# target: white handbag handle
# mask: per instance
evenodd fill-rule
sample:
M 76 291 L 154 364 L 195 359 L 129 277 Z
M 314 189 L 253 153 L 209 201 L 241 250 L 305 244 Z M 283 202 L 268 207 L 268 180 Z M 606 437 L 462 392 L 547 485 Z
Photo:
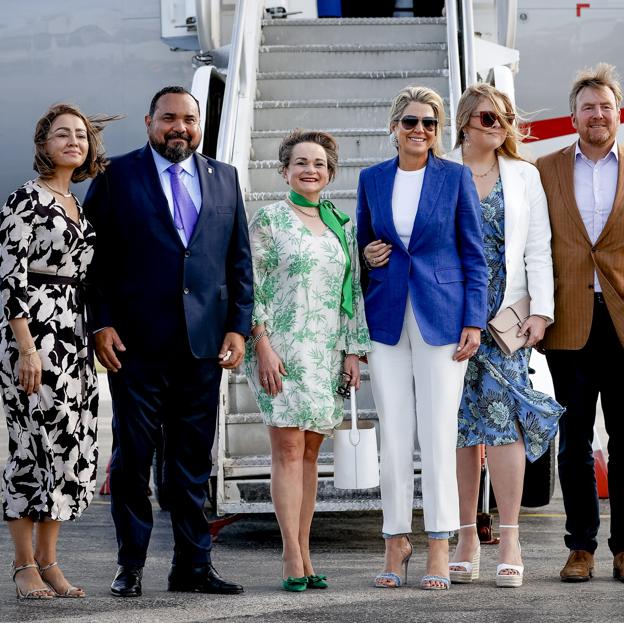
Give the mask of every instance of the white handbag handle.
M 352 385 L 350 395 L 351 419 L 351 429 L 349 433 L 349 438 L 350 442 L 353 446 L 357 446 L 360 442 L 360 432 L 357 426 L 358 421 L 357 410 L 356 391 L 355 386 Z

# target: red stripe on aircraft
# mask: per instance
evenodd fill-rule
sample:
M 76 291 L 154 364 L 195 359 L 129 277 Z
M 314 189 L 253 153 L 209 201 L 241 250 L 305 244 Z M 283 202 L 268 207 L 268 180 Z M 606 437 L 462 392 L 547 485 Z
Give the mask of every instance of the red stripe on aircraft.
M 570 116 L 532 121 L 529 125 L 531 137 L 525 142 L 530 142 L 549 139 L 577 133 L 572 125 Z M 624 124 L 624 108 L 620 112 L 620 121 Z

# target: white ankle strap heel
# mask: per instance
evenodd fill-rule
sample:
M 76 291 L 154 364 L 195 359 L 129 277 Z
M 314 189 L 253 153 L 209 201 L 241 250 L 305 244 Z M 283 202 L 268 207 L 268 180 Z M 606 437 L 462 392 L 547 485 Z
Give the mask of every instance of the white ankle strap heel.
M 499 587 L 513 587 L 513 588 L 522 586 L 524 567 L 523 565 L 515 565 L 506 563 L 502 563 L 497 566 L 496 579 L 496 585 Z M 511 525 L 499 524 L 499 529 L 519 529 L 519 524 Z M 520 543 L 518 538 L 518 547 L 521 552 Z M 507 571 L 507 573 L 502 572 Z
M 480 564 L 480 542 L 473 554 L 472 561 L 449 562 L 449 576 L 452 583 L 470 583 L 479 578 Z M 472 523 L 473 524 L 460 525 L 460 529 L 476 527 L 476 523 Z

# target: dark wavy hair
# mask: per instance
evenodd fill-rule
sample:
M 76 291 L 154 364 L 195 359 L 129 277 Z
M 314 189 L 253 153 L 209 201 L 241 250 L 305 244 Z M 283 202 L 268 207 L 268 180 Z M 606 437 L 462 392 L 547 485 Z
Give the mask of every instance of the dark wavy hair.
M 59 103 L 51 106 L 45 114 L 37 123 L 34 136 L 35 152 L 33 167 L 42 179 L 51 179 L 54 174 L 55 166 L 45 149 L 51 127 L 56 119 L 63 114 L 69 114 L 81 119 L 85 125 L 89 147 L 85 161 L 81 166 L 76 168 L 72 175 L 72 182 L 81 182 L 88 178 L 92 178 L 103 171 L 108 164 L 101 137 L 101 132 L 107 123 L 123 117 L 119 115 L 102 115 L 86 116 L 76 105 L 65 103 Z
M 295 129 L 286 136 L 282 141 L 279 147 L 278 157 L 280 164 L 278 170 L 280 174 L 289 166 L 293 150 L 296 145 L 302 143 L 314 143 L 320 145 L 326 152 L 329 181 L 332 181 L 336 175 L 338 163 L 338 148 L 337 143 L 333 136 L 328 133 L 320 131 Z

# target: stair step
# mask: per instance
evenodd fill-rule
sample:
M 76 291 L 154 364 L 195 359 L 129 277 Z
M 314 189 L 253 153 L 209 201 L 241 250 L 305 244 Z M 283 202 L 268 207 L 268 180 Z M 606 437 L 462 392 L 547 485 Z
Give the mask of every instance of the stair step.
M 256 479 L 224 480 L 224 502 L 218 504 L 222 513 L 274 513 L 274 508 L 271 502 L 270 491 L 270 479 Z M 336 489 L 333 485 L 333 477 L 319 476 L 317 499 L 315 512 L 356 511 L 364 511 L 381 510 L 381 502 L 379 488 L 363 490 L 350 490 Z M 414 497 L 413 508 L 418 509 L 422 508 L 422 490 L 420 473 L 416 473 L 414 477 Z
M 232 413 L 226 414 L 225 431 L 225 445 L 227 456 L 244 456 L 269 455 L 271 451 L 267 428 L 260 413 Z M 376 421 L 377 417 L 375 409 L 358 409 L 358 418 Z M 331 441 L 326 439 L 323 446 L 331 450 Z
M 254 130 L 258 131 L 267 130 L 290 130 L 297 127 L 309 129 L 323 129 L 327 127 L 350 129 L 378 127 L 386 127 L 392 98 L 385 98 L 329 99 L 316 100 L 308 99 L 258 100 L 254 103 Z M 445 104 L 448 110 L 448 99 L 444 98 Z
M 364 69 L 371 70 L 390 70 L 399 67 L 414 69 L 423 69 L 428 67 L 443 68 L 447 66 L 447 43 L 395 44 L 379 44 L 373 45 L 356 43 L 354 44 L 322 44 L 261 46 L 259 50 L 259 72 L 290 71 L 295 67 L 330 67 L 335 70 L 352 71 Z
M 315 100 L 308 100 L 256 101 L 254 105 L 254 130 L 292 129 L 298 127 L 309 129 L 322 129 L 329 124 L 335 128 L 365 128 L 382 126 L 386 125 L 392 98 L 383 99 Z
M 241 478 L 266 477 L 270 476 L 271 460 L 271 454 L 239 457 L 239 456 L 223 458 L 224 478 Z M 333 477 L 334 469 L 334 458 L 333 451 L 324 451 L 325 442 L 318 458 L 318 466 L 319 476 L 328 476 Z M 421 460 L 419 451 L 414 453 L 414 471 L 421 471 Z
M 382 128 L 373 129 L 346 129 L 332 128 L 324 130 L 332 135 L 338 141 L 339 155 L 343 158 L 375 158 L 386 159 L 396 155 L 396 151 L 390 142 L 388 129 Z M 266 130 L 252 132 L 252 157 L 257 160 L 269 160 L 277 155 L 280 142 L 289 132 L 285 130 Z
M 409 44 L 433 42 L 438 43 L 446 40 L 446 20 L 442 18 L 326 18 L 316 19 L 278 20 L 263 20 L 262 41 L 264 45 L 312 44 L 321 41 L 327 44 L 340 44 L 365 41 L 369 44 L 405 43 Z
M 309 99 L 337 98 L 346 93 L 355 98 L 365 98 L 373 88 L 379 97 L 393 98 L 403 87 L 413 84 L 430 87 L 442 95 L 446 95 L 448 91 L 448 69 L 423 69 L 419 70 L 366 71 L 305 72 L 265 72 L 257 74 L 257 85 L 258 99 L 269 100 L 281 100 L 297 94 L 301 95 L 305 94 Z

